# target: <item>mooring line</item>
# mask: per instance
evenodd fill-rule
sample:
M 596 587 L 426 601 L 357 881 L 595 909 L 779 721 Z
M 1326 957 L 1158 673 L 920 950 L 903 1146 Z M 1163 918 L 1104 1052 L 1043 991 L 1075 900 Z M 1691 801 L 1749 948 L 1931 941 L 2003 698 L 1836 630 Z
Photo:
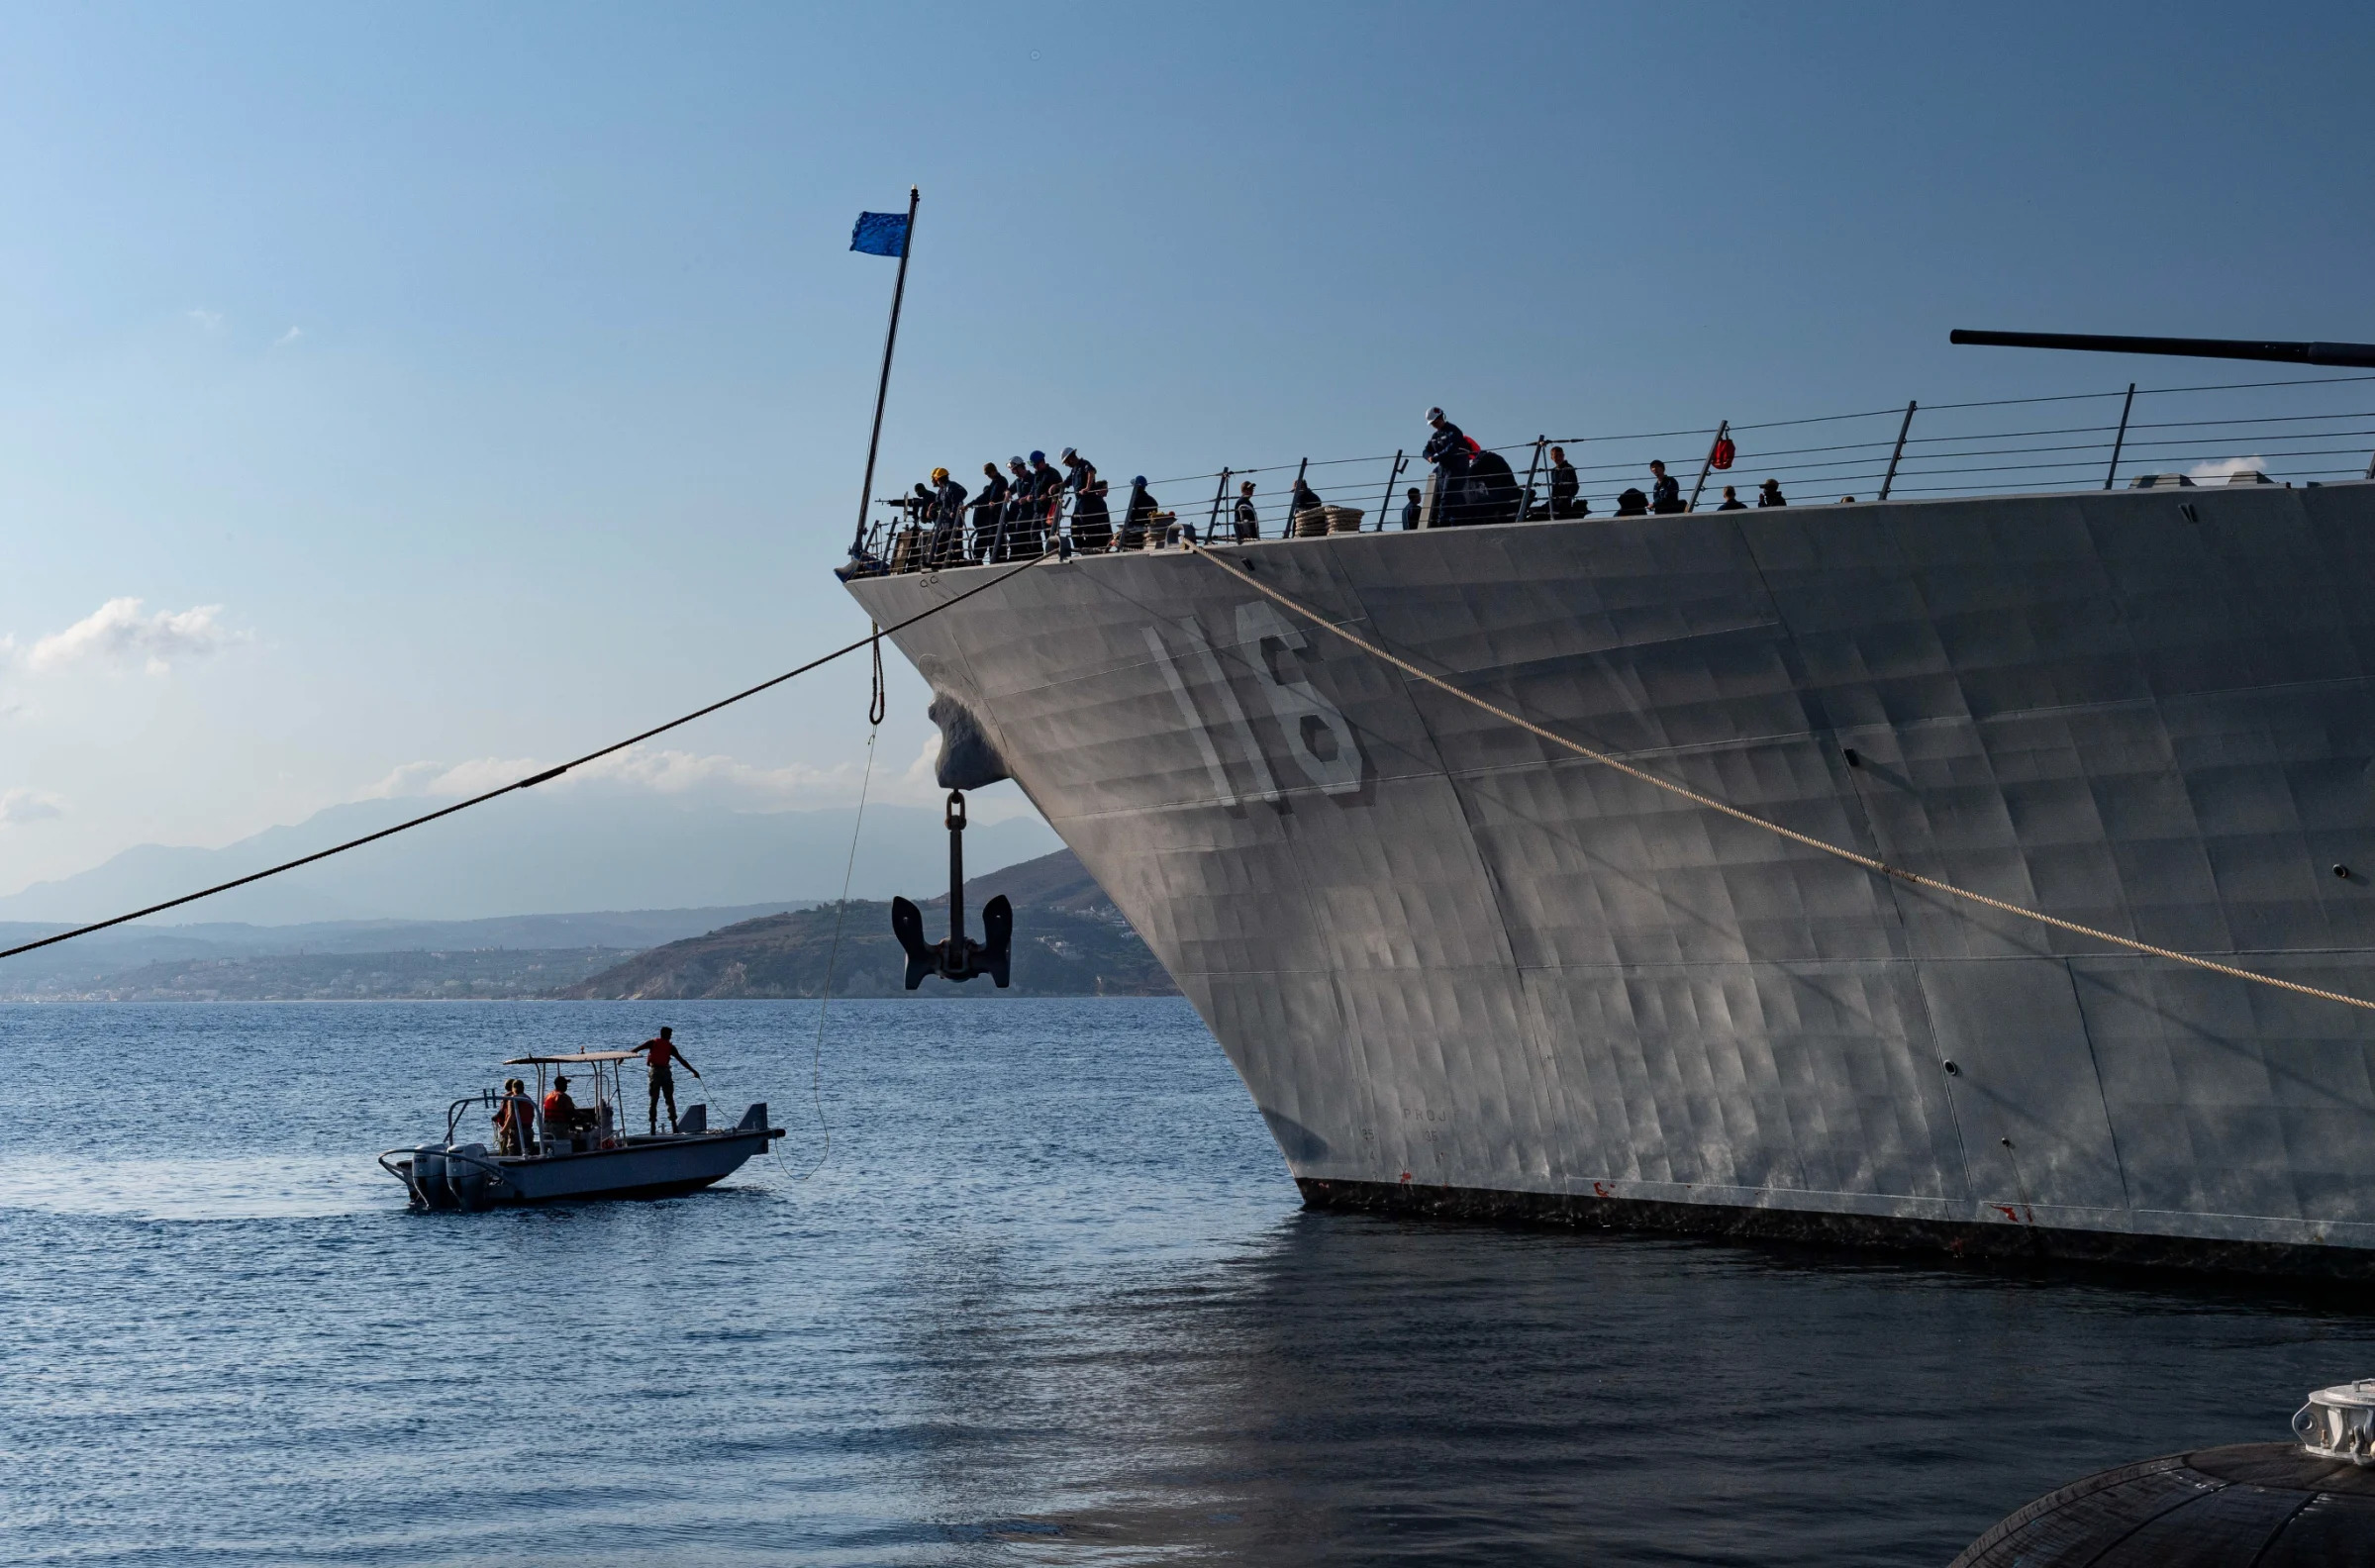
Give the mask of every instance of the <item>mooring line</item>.
M 2252 971 L 2127 937 L 1949 884 L 1803 833 L 1649 772 L 1557 734 L 1467 691 L 1367 640 L 1310 607 L 1266 585 L 1205 545 L 1189 542 L 1186 547 L 1258 593 L 1366 653 L 1438 690 L 1566 750 L 1692 803 L 1883 876 L 2112 945 L 2229 977 L 2375 1013 L 2375 1002 Z
M 848 854 L 819 1000 L 819 1012 L 812 1055 L 812 1093 L 815 1117 L 822 1132 L 823 1146 L 813 1167 L 792 1181 L 805 1182 L 818 1174 L 829 1160 L 832 1143 L 832 1129 L 822 1104 L 822 1051 L 826 1036 L 831 994 L 843 928 L 879 734 L 886 703 L 877 635 L 874 668 L 875 689 L 868 708 L 872 723 Z
M 873 627 L 869 635 L 778 675 L 572 760 L 445 807 L 295 859 L 160 903 L 1 950 L 0 960 L 115 927 L 300 868 L 458 813 L 513 792 L 528 789 L 759 694 L 848 654 L 872 646 L 879 666 L 879 639 L 945 611 L 1059 553 L 1053 544 L 1039 554 L 890 627 Z

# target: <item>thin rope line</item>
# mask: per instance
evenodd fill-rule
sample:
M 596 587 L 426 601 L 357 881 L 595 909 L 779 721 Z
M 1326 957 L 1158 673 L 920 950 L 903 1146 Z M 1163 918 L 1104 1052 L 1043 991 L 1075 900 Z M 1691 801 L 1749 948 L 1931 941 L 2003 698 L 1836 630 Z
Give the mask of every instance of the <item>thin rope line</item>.
M 822 1104 L 822 1049 L 825 1042 L 832 985 L 843 926 L 867 798 L 879 730 L 879 720 L 869 734 L 865 766 L 841 896 L 837 908 L 836 921 L 821 992 L 817 1030 L 812 1057 L 812 1090 L 816 1119 L 823 1132 L 823 1145 L 814 1167 L 794 1180 L 803 1183 L 818 1174 L 829 1160 L 832 1142 L 832 1129 Z
M 281 864 L 135 911 L 1 950 L 1 960 L 149 916 L 308 865 L 472 808 L 511 792 L 528 789 L 742 701 L 878 641 L 879 637 L 897 632 L 946 610 L 1055 555 L 1057 546 L 1051 546 L 1038 556 L 893 626 L 873 629 L 867 636 L 788 671 L 629 737 L 544 771 L 444 808 Z
M 2246 970 L 2109 932 L 1948 884 L 1819 839 L 1665 779 L 1556 734 L 1458 687 L 1370 642 L 1288 596 L 1269 587 L 1205 547 L 1192 543 L 1186 546 L 1250 588 L 1363 651 L 1439 690 L 1553 744 L 1693 803 L 1880 875 L 2121 947 L 2224 975 L 2374 1012 L 2374 1002 Z

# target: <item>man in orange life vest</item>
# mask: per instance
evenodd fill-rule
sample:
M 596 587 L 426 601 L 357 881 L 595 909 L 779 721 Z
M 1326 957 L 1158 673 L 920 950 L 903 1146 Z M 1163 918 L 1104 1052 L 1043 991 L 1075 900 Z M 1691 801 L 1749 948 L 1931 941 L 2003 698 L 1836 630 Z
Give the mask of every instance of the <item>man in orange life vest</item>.
M 578 1113 L 573 1098 L 567 1092 L 568 1077 L 555 1076 L 552 1089 L 545 1095 L 542 1105 L 542 1116 L 545 1145 L 548 1151 L 556 1146 L 564 1152 L 573 1142 L 572 1134 Z
M 632 1048 L 636 1052 L 645 1054 L 648 1068 L 648 1116 L 651 1132 L 656 1133 L 656 1116 L 660 1099 L 665 1096 L 673 1133 L 677 1127 L 677 1110 L 674 1099 L 671 1062 L 681 1062 L 697 1081 L 701 1076 L 673 1043 L 671 1028 L 662 1026 L 657 1036 Z

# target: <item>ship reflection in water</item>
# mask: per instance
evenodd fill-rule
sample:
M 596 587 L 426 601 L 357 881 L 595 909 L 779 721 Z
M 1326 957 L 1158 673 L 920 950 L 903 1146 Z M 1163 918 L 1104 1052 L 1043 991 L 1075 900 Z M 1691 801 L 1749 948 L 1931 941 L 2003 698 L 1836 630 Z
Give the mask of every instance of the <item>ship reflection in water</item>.
M 1314 1214 L 1286 1221 L 1243 1255 L 1209 1270 L 1030 1321 L 1007 1315 L 1008 1281 L 959 1320 L 913 1325 L 950 1442 L 933 1469 L 940 1511 L 975 1536 L 1164 1552 L 1193 1544 L 1245 1560 L 1942 1565 L 1999 1516 L 2096 1466 L 2227 1439 L 2279 1440 L 2302 1379 L 2375 1362 L 2375 1323 L 2299 1297 L 2100 1276 L 1987 1274 L 1676 1240 L 1497 1231 Z M 1039 1514 L 998 1517 L 1019 1476 L 1068 1474 L 1072 1501 Z
M 2196 1444 L 2278 1438 L 2303 1391 L 2375 1370 L 2375 1320 L 2336 1292 L 2149 1276 L 1945 1268 L 1895 1258 L 1301 1213 L 1268 1129 L 1184 1001 L 858 1002 L 837 1012 L 825 1068 L 837 1152 L 813 1183 L 793 1182 L 816 1148 L 800 1107 L 814 1011 L 775 1003 L 4 1008 L 0 1022 L 42 1072 L 16 1078 L 12 1140 L 0 1159 L 0 1425 L 11 1460 L 0 1559 L 13 1563 L 761 1563 L 1319 1562 L 1939 1564 L 2010 1509 L 2097 1467 Z M 642 1037 L 672 1022 L 722 1104 L 766 1097 L 792 1133 L 785 1152 L 693 1199 L 474 1215 L 413 1215 L 369 1160 L 423 1115 L 371 1074 L 391 1058 L 438 1085 L 505 1055 L 580 1050 Z

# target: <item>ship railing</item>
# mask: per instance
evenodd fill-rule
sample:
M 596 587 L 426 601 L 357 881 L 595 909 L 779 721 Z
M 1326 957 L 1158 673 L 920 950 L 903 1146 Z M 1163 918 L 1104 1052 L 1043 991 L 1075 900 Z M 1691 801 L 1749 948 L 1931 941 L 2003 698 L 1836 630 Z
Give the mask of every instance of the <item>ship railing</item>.
M 1515 485 L 1508 521 L 1547 519 L 1551 448 L 1560 447 L 1577 474 L 1581 517 L 1604 519 L 1616 514 L 1624 490 L 1651 491 L 1650 459 L 1658 457 L 1681 486 L 1687 511 L 1719 507 L 1730 484 L 1742 505 L 1755 506 L 1762 481 L 1773 479 L 1791 506 L 2114 489 L 2145 483 L 2220 485 L 2231 482 L 2313 485 L 2375 478 L 2375 375 L 2347 374 L 2148 387 L 2132 385 L 2094 392 L 1935 404 L 1907 403 L 1843 414 L 1690 426 L 1623 434 L 1541 435 L 1490 448 L 1509 463 Z M 1439 520 L 1427 462 L 1406 448 L 1392 453 L 1229 466 L 1149 481 L 1161 507 L 1206 538 L 1233 539 L 1239 484 L 1251 480 L 1260 538 L 1284 538 L 1295 532 L 1286 500 L 1299 477 L 1326 503 L 1362 509 L 1362 532 L 1399 529 L 1408 490 L 1418 488 L 1429 525 Z M 861 563 L 866 569 L 908 571 L 970 563 L 971 555 L 934 559 L 932 526 L 915 522 L 905 497 L 884 498 Z M 1729 466 L 1718 467 L 1718 441 L 1731 445 Z M 1123 508 L 1112 505 L 1117 536 Z

